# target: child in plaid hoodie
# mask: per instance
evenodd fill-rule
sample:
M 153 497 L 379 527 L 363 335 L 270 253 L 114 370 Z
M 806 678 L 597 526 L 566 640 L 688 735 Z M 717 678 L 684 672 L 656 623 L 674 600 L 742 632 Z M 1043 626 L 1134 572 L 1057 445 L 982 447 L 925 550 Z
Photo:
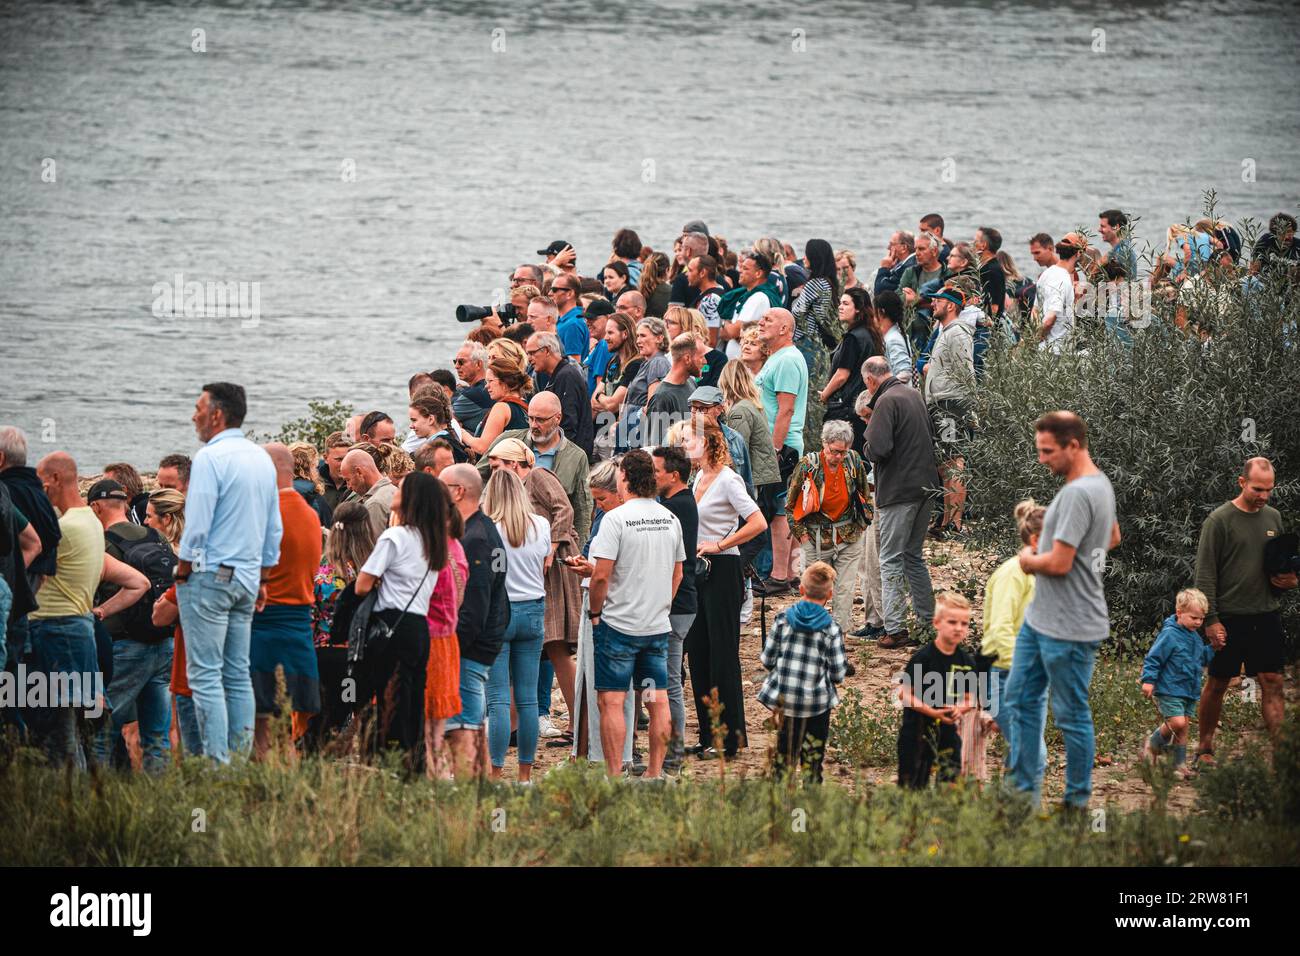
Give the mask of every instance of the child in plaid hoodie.
M 800 584 L 801 600 L 777 616 L 761 652 L 761 662 L 769 671 L 757 699 L 775 713 L 778 726 L 778 749 L 775 766 L 778 776 L 797 764 L 801 770 L 810 770 L 812 782 L 821 783 L 824 749 L 829 733 L 831 708 L 839 703 L 835 685 L 844 682 L 847 664 L 842 631 L 825 607 L 833 597 L 836 572 L 828 563 L 819 561 L 810 565 L 803 573 Z

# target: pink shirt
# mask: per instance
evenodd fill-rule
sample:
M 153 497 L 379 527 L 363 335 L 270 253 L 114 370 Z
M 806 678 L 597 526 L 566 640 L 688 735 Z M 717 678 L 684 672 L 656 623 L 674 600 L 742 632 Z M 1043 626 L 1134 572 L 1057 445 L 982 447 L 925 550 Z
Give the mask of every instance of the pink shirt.
M 440 571 L 430 600 L 427 616 L 431 635 L 440 637 L 455 634 L 459 608 L 468 574 L 468 562 L 460 542 L 451 538 L 448 542 L 449 564 Z

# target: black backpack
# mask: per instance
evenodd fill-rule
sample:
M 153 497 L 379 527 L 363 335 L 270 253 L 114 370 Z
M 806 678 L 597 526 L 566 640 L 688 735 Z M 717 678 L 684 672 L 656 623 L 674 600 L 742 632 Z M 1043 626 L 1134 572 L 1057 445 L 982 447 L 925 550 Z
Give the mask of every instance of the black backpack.
M 159 643 L 173 635 L 173 625 L 155 626 L 152 622 L 152 612 L 155 602 L 174 584 L 174 569 L 177 562 L 174 552 L 156 529 L 147 528 L 147 535 L 137 540 L 128 540 L 112 530 L 105 530 L 105 537 L 121 555 L 121 560 L 144 575 L 149 581 L 149 590 L 137 602 L 109 619 L 117 623 L 113 629 L 122 637 L 150 644 Z

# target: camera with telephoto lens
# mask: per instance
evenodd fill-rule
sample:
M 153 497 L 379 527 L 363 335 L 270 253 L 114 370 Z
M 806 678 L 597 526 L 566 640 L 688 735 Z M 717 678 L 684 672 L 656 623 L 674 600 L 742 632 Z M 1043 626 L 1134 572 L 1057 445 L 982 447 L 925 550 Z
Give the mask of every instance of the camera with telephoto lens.
M 457 321 L 463 323 L 482 321 L 491 315 L 493 311 L 492 307 L 486 306 L 458 305 L 455 311 Z M 511 303 L 505 303 L 496 310 L 502 325 L 507 326 L 519 321 L 519 310 Z

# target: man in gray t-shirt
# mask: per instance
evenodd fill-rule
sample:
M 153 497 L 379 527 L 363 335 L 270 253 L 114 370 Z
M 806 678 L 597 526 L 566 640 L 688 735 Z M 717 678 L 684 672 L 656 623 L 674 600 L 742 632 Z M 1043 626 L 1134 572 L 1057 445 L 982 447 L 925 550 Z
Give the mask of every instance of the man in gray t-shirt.
M 681 333 L 671 343 L 672 366 L 647 402 L 640 443 L 649 447 L 665 444 L 667 432 L 671 425 L 690 417 L 689 397 L 695 388 L 693 377 L 700 374 L 702 359 L 708 348 L 691 333 Z
M 1110 633 L 1103 583 L 1107 552 L 1120 542 L 1113 486 L 1090 458 L 1085 422 L 1072 412 L 1056 411 L 1043 416 L 1036 424 L 1036 444 L 1040 462 L 1067 481 L 1047 510 L 1037 549 L 1025 547 L 1019 556 L 1021 570 L 1036 577 L 1035 592 L 1016 640 L 1013 663 L 1002 704 L 1005 718 L 1014 722 L 1010 760 L 1013 786 L 1038 802 L 1046 759 L 1044 738 L 1045 708 L 1050 690 L 1054 718 L 1065 739 L 1067 764 L 1064 804 L 1077 809 L 1086 808 L 1091 792 L 1091 774 L 1095 753 L 1095 738 L 1088 693 L 1097 647 Z

